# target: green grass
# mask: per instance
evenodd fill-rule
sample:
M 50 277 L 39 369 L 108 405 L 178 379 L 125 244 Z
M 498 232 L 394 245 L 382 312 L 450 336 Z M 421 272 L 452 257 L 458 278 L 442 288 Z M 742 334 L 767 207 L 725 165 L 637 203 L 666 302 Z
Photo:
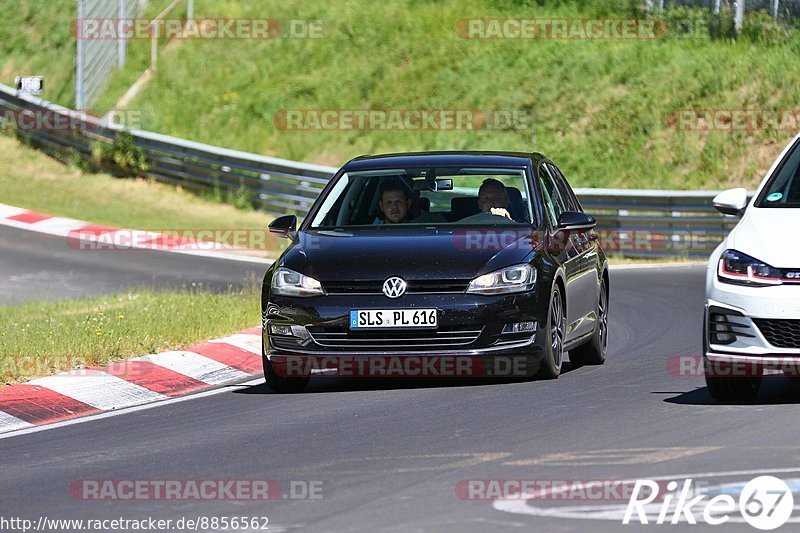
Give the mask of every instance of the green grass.
M 794 131 L 775 131 L 698 133 L 672 130 L 664 117 L 680 109 L 795 108 L 800 84 L 800 70 L 790 68 L 800 49 L 798 37 L 767 45 L 748 41 L 667 38 L 654 41 L 559 41 L 463 40 L 453 31 L 458 20 L 474 17 L 549 17 L 626 16 L 613 2 L 590 2 L 587 8 L 568 1 L 539 7 L 538 2 L 473 0 L 425 2 L 412 0 L 384 3 L 349 0 L 331 3 L 320 0 L 294 0 L 245 3 L 229 0 L 209 0 L 199 4 L 199 16 L 306 18 L 324 20 L 324 39 L 253 41 L 184 41 L 161 57 L 162 70 L 131 105 L 146 118 L 145 128 L 204 142 L 293 159 L 337 165 L 358 154 L 411 150 L 466 149 L 540 150 L 555 159 L 575 186 L 630 187 L 692 189 L 755 184 Z M 533 130 L 507 131 L 287 131 L 275 128 L 274 114 L 287 109 L 439 109 L 523 110 L 533 115 Z
M 56 302 L 51 301 L 28 303 L 12 307 L 0 307 L 0 383 L 20 382 L 60 371 L 115 362 L 130 357 L 189 347 L 193 344 L 233 333 L 259 324 L 259 291 L 254 288 L 218 294 L 214 294 L 194 285 L 181 292 L 155 292 L 144 290 L 96 298 L 86 298 Z
M 0 0 L 0 82 L 13 87 L 15 77 L 22 75 L 41 75 L 45 77 L 44 93 L 40 97 L 71 108 L 75 105 L 75 63 L 76 45 L 74 25 L 77 14 L 76 2 L 72 0 Z M 130 40 L 127 45 L 126 68 L 117 83 L 110 83 L 97 103 L 89 107 L 93 110 L 108 110 L 149 65 L 150 53 L 150 41 L 146 39 Z M 153 18 L 165 8 L 171 0 L 150 0 L 143 14 L 142 18 Z M 187 15 L 185 1 L 170 14 L 169 18 L 183 18 Z M 163 51 L 166 43 L 160 43 L 159 49 Z
M 41 75 L 45 77 L 45 92 L 43 97 L 69 107 L 73 107 L 75 94 L 74 71 L 75 42 L 70 27 L 70 21 L 74 20 L 76 15 L 76 5 L 75 1 L 61 0 L 30 1 L 26 0 L 0 0 L 0 82 L 10 86 L 14 85 L 15 76 L 26 75 Z
M 99 224 L 135 229 L 158 230 L 197 229 L 251 229 L 264 230 L 273 217 L 250 210 L 243 210 L 199 197 L 174 187 L 142 179 L 121 179 L 102 174 L 89 174 L 67 167 L 35 150 L 21 144 L 15 139 L 0 135 L 0 202 L 52 215 L 76 218 Z M 278 249 L 274 239 L 268 239 L 268 247 Z
M 158 74 L 128 107 L 141 113 L 144 129 L 257 153 L 336 166 L 359 154 L 413 150 L 468 149 L 537 150 L 552 156 L 575 186 L 641 188 L 712 189 L 741 185 L 753 187 L 795 131 L 694 132 L 673 130 L 666 117 L 682 109 L 796 109 L 800 71 L 792 67 L 800 51 L 798 32 L 763 38 L 750 29 L 742 39 L 670 38 L 645 41 L 464 40 L 454 30 L 459 21 L 468 18 L 632 17 L 630 0 L 400 0 L 392 2 L 301 0 L 205 0 L 196 3 L 196 17 L 303 19 L 323 20 L 322 39 L 230 40 L 178 40 L 161 49 Z M 523 111 L 532 115 L 533 128 L 518 130 L 438 131 L 285 131 L 272 122 L 277 112 L 294 109 L 430 109 Z M 66 34 L 52 19 L 72 15 L 70 9 L 27 1 L 0 24 L 9 38 L 0 42 L 0 63 L 6 80 L 23 60 L 71 73 L 72 65 L 59 40 Z M 114 76 L 100 107 L 109 107 L 140 74 L 147 62 L 147 41 L 133 41 L 127 68 Z M 18 11 L 28 12 L 28 25 L 20 23 Z M 164 3 L 151 2 L 150 11 L 158 11 Z M 59 100 L 59 93 L 44 95 Z M 43 30 L 57 28 L 52 36 Z M 36 41 L 47 34 L 47 43 Z

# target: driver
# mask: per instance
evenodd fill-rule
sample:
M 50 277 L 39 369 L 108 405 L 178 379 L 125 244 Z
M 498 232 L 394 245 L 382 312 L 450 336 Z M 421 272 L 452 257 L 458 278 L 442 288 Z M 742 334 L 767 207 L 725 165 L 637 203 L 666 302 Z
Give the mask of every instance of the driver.
M 478 205 L 481 212 L 494 215 L 501 216 L 511 219 L 511 216 L 508 210 L 510 199 L 507 191 L 503 183 L 498 180 L 491 178 L 487 178 L 482 184 L 479 189 L 478 196 Z
M 404 185 L 395 181 L 390 181 L 381 187 L 381 195 L 379 203 L 379 208 L 381 213 L 376 224 L 395 224 L 408 222 L 413 203 L 408 190 Z
M 459 223 L 466 224 L 479 224 L 494 225 L 515 224 L 516 222 L 511 216 L 508 210 L 510 203 L 510 198 L 503 183 L 493 178 L 487 178 L 480 187 L 477 201 L 479 209 L 478 213 L 467 217 L 460 220 Z

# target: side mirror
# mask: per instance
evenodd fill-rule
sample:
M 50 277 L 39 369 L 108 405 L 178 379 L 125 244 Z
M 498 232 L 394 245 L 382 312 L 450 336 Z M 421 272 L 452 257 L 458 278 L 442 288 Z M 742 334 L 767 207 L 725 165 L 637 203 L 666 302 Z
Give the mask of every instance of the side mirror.
M 565 230 L 569 231 L 582 230 L 589 230 L 594 228 L 597 224 L 596 220 L 591 216 L 582 212 L 564 211 L 559 217 L 557 230 L 560 231 Z
M 293 238 L 295 231 L 296 233 L 297 219 L 296 215 L 284 215 L 273 220 L 268 227 L 269 232 L 279 237 L 286 238 Z
M 732 215 L 740 217 L 743 215 L 748 202 L 747 191 L 745 188 L 736 188 L 720 192 L 713 200 L 713 204 L 715 208 L 723 214 Z

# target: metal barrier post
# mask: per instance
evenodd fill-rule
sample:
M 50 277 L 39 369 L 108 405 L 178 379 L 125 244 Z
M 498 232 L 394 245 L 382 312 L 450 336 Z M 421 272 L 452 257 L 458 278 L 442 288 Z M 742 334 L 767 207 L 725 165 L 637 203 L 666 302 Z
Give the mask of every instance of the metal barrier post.
M 118 30 L 117 34 L 118 44 L 118 57 L 117 66 L 120 68 L 124 68 L 126 61 L 127 38 L 122 36 L 125 22 L 127 15 L 126 0 L 119 0 L 118 7 Z
M 76 53 L 77 57 L 76 64 L 76 101 L 75 105 L 77 110 L 83 110 L 85 106 L 84 67 L 85 69 L 85 47 L 82 32 L 82 22 L 85 16 L 85 0 L 77 0 L 77 19 L 75 23 L 77 27 L 76 37 Z

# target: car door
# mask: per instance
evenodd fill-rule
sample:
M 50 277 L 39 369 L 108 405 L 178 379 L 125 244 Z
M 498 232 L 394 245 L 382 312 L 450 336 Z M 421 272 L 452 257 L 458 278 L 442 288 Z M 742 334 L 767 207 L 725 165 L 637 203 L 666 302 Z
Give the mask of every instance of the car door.
M 581 273 L 581 259 L 580 254 L 574 245 L 574 241 L 565 232 L 557 232 L 559 216 L 567 210 L 555 180 L 546 163 L 541 163 L 538 170 L 539 187 L 543 197 L 543 203 L 550 234 L 549 243 L 549 251 L 564 268 L 567 280 L 566 284 L 565 297 L 567 312 L 567 328 L 565 342 L 574 338 L 576 326 L 580 324 L 582 309 L 580 304 L 579 291 L 573 290 L 574 284 L 580 281 L 579 277 Z
M 579 255 L 580 273 L 574 285 L 577 290 L 578 296 L 576 304 L 580 310 L 581 323 L 576 329 L 576 335 L 580 336 L 593 331 L 596 318 L 596 305 L 599 295 L 597 267 L 598 244 L 594 230 L 580 230 L 573 233 L 574 245 Z M 566 207 L 569 211 L 584 212 L 575 194 L 558 168 L 549 162 L 550 169 L 553 174 Z

